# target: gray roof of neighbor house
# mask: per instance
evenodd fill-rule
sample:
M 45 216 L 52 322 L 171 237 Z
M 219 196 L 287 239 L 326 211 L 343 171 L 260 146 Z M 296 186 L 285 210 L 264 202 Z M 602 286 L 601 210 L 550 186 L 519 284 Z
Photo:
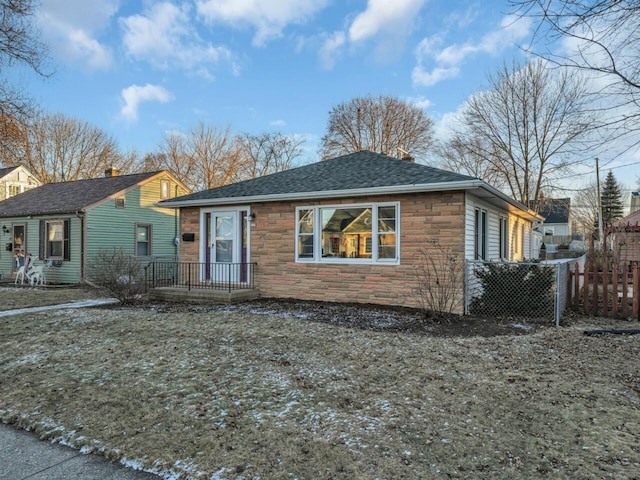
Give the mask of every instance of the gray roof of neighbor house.
M 544 199 L 544 200 L 540 208 L 539 214 L 545 219 L 544 224 L 562 224 L 569 223 L 570 209 L 570 198 L 561 198 L 559 199 Z
M 476 178 L 368 151 L 362 151 L 245 181 L 191 194 L 160 202 L 158 205 L 176 207 L 218 205 L 246 202 L 255 202 L 297 200 L 317 198 L 336 198 L 342 196 L 353 196 L 391 194 L 415 192 L 458 190 L 472 190 L 481 197 L 495 199 L 528 213 L 531 218 L 538 218 L 527 207 L 517 202 L 480 180 Z
M 128 189 L 160 173 L 156 171 L 139 174 L 105 177 L 67 182 L 49 183 L 25 192 L 0 202 L 0 217 L 9 217 L 66 213 L 72 213 L 80 211 L 106 198 Z
M 2 178 L 7 175 L 19 167 L 17 166 L 12 166 L 10 167 L 6 167 L 0 168 L 0 178 Z

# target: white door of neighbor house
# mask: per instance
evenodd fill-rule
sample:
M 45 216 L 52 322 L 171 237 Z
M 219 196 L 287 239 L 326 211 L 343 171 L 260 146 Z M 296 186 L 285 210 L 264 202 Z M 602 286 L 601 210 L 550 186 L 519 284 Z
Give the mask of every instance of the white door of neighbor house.
M 240 261 L 241 246 L 239 240 L 239 216 L 237 211 L 222 211 L 211 213 L 211 227 L 212 237 L 210 257 L 211 261 L 211 268 L 210 277 L 213 282 L 226 282 L 237 283 L 240 279 Z

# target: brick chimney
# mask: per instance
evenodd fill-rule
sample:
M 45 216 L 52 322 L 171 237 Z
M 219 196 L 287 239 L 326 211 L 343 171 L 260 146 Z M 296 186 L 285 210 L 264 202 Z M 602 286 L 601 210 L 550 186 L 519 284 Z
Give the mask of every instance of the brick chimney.
M 112 167 L 106 170 L 105 169 L 104 176 L 107 177 L 113 177 L 118 176 L 120 172 L 119 170 Z

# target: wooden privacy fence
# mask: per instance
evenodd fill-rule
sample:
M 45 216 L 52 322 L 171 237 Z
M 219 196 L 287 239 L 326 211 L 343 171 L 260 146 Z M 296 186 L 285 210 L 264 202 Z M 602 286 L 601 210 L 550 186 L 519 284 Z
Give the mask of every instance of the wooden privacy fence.
M 640 319 L 640 283 L 638 263 L 634 263 L 630 269 L 628 262 L 620 265 L 614 264 L 610 270 L 604 271 L 599 271 L 598 266 L 588 262 L 582 271 L 577 263 L 572 270 L 568 265 L 567 286 L 568 305 L 572 306 L 574 310 L 580 313 L 606 317 L 619 317 Z

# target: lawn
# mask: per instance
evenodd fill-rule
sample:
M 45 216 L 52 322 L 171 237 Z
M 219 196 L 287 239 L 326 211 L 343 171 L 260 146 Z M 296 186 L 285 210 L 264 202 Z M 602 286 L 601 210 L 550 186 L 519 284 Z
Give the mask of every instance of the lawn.
M 10 284 L 0 286 L 0 311 L 30 307 L 35 307 L 67 303 L 75 301 L 108 297 L 112 296 L 106 290 L 100 289 L 73 287 L 43 287 L 15 286 Z
M 0 319 L 0 421 L 35 430 L 39 435 L 173 478 L 218 479 L 245 479 L 502 478 L 506 479 L 559 478 L 640 478 L 640 335 L 584 336 L 581 322 L 562 328 L 536 328 L 529 334 L 492 336 L 450 336 L 367 330 L 311 320 L 298 310 L 218 308 L 176 310 L 102 308 L 48 312 Z M 610 327 L 637 328 L 637 323 L 607 322 Z

